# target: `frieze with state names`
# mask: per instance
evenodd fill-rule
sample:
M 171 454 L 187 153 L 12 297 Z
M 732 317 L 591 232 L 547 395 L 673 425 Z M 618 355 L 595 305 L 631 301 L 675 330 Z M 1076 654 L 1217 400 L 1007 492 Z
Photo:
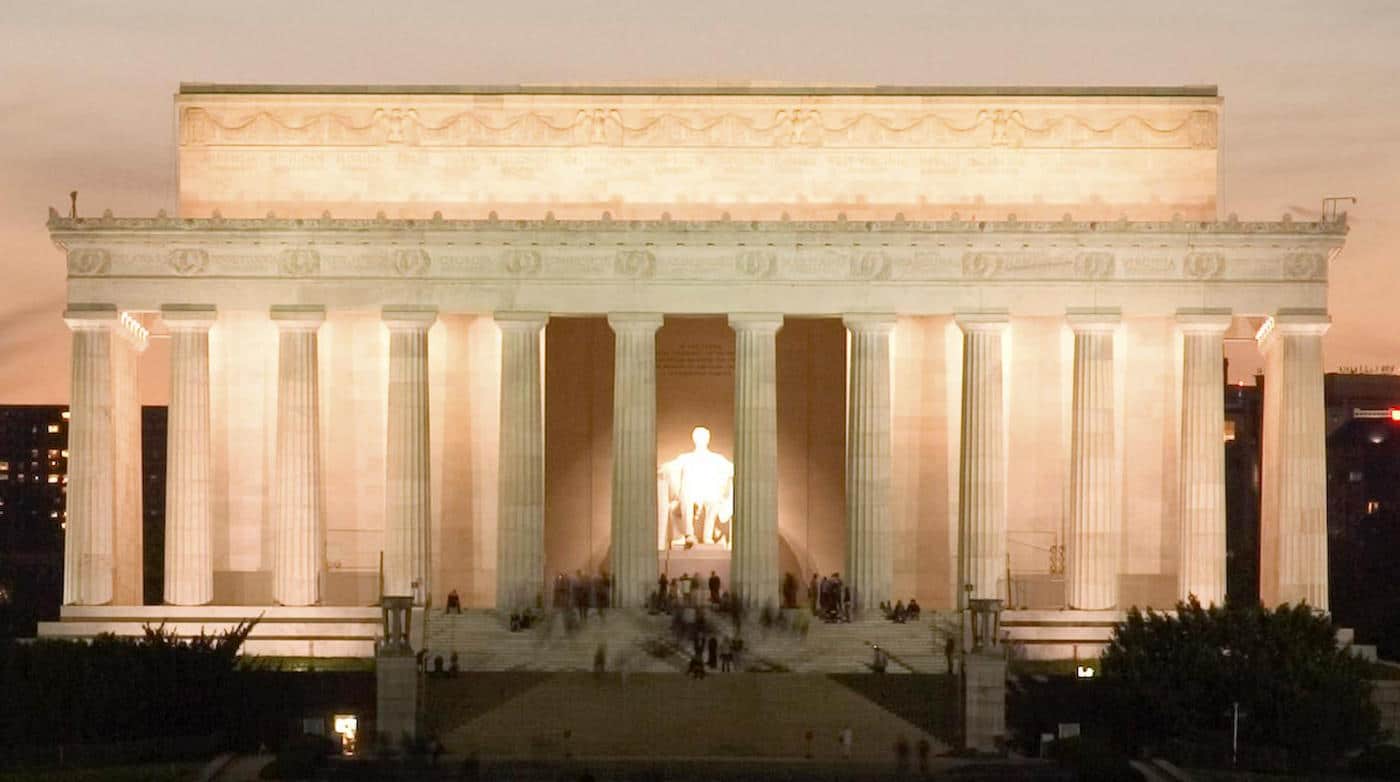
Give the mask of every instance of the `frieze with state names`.
M 328 279 L 365 278 L 442 280 L 697 281 L 902 283 L 927 281 L 978 282 L 1057 280 L 1325 281 L 1329 256 L 1345 231 L 1345 224 L 1265 223 L 1056 223 L 951 221 L 943 223 L 733 223 L 516 221 L 263 220 L 77 219 L 54 217 L 49 224 L 57 241 L 67 247 L 70 277 L 196 277 Z

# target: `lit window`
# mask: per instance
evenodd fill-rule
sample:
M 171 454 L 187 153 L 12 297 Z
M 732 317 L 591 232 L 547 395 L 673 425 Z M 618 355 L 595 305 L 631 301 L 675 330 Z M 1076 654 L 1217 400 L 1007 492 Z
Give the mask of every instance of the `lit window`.
M 1363 473 L 1360 471 L 1350 471 L 1348 474 L 1348 481 L 1352 483 L 1358 483 L 1362 481 L 1364 477 Z
M 55 434 L 59 432 L 59 425 L 55 424 L 49 424 L 47 428 L 48 433 Z
M 65 459 L 69 457 L 69 451 L 66 449 L 62 449 L 60 452 L 62 458 L 66 458 Z
M 1236 438 L 1236 432 L 1235 421 L 1227 419 L 1224 423 L 1224 442 L 1233 442 Z
M 1372 500 L 1367 502 L 1366 510 L 1367 514 L 1372 514 L 1378 511 L 1380 507 L 1380 501 Z
M 50 515 L 51 520 L 52 519 L 58 519 L 59 515 L 58 511 L 53 511 Z
M 47 478 L 47 482 L 50 484 L 58 484 L 60 477 L 58 474 L 50 473 Z
M 66 420 L 70 420 L 70 411 L 63 411 L 61 414 L 61 418 L 66 421 Z
M 54 459 L 58 458 L 59 451 L 56 449 L 48 449 L 48 459 Z
M 0 461 L 0 472 L 7 472 L 9 469 L 9 465 L 8 461 Z

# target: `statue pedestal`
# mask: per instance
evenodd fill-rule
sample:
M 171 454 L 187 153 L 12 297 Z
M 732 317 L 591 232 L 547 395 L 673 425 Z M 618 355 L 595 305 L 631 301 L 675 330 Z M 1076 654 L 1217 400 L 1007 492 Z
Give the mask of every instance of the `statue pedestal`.
M 669 552 L 663 550 L 658 552 L 658 570 L 673 579 L 681 575 L 699 572 L 703 591 L 708 592 L 707 581 L 711 571 L 717 572 L 722 582 L 722 592 L 730 588 L 730 565 L 732 552 L 719 545 L 709 545 L 697 544 L 690 549 L 674 548 Z

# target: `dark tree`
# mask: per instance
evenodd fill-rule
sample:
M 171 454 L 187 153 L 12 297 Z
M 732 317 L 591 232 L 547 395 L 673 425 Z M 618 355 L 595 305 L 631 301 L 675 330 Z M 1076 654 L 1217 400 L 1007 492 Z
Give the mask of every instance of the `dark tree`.
M 1133 610 L 1118 628 L 1102 659 L 1106 724 L 1124 749 L 1135 752 L 1149 746 L 1160 752 L 1166 746 L 1195 747 L 1214 759 L 1228 758 L 1235 703 L 1243 716 L 1239 723 L 1242 758 L 1277 756 L 1295 770 L 1311 770 L 1329 766 L 1350 750 L 1367 745 L 1377 737 L 1378 713 L 1370 698 L 1368 664 L 1337 645 L 1332 620 L 1303 604 L 1271 610 L 1257 604 L 1204 608 L 1195 599 L 1177 606 L 1176 615 Z

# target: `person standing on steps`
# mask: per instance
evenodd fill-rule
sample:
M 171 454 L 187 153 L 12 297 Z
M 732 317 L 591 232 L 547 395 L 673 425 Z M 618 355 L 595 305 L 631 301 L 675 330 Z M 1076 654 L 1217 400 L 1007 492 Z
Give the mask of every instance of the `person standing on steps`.
M 708 582 L 708 586 L 710 594 L 710 602 L 717 605 L 720 601 L 720 594 L 722 582 L 716 571 L 712 570 Z

